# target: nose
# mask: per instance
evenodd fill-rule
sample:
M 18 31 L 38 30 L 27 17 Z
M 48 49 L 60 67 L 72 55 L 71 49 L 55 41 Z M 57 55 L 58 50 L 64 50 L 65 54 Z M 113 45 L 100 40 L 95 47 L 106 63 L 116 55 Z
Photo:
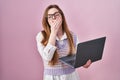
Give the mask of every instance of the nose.
M 51 18 L 56 19 L 56 17 L 54 16 Z

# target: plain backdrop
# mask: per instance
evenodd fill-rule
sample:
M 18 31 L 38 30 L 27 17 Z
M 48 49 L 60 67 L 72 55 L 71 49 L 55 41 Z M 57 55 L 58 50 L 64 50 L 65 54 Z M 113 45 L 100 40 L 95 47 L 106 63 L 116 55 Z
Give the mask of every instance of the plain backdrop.
M 64 13 L 66 18 L 66 20 L 70 30 L 71 30 L 76 34 L 78 35 L 80 42 L 86 41 L 92 39 L 100 37 L 105 36 L 107 37 L 102 60 L 92 64 L 88 69 L 82 67 L 75 70 L 79 71 L 78 72 L 80 76 L 80 80 L 120 80 L 120 64 L 119 60 L 120 54 L 120 6 L 120 0 L 0 0 L 0 80 L 42 80 L 43 76 L 43 65 L 41 57 L 37 50 L 36 42 L 35 38 L 37 33 L 43 29 L 42 26 L 41 22 L 43 14 L 44 11 L 47 6 L 51 4 L 56 4 L 60 6 Z

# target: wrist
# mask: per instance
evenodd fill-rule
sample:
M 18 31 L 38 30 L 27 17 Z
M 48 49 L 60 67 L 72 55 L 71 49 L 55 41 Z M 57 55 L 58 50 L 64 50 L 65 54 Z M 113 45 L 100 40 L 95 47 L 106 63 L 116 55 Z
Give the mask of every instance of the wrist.
M 57 32 L 51 32 L 50 35 L 56 36 L 57 34 Z

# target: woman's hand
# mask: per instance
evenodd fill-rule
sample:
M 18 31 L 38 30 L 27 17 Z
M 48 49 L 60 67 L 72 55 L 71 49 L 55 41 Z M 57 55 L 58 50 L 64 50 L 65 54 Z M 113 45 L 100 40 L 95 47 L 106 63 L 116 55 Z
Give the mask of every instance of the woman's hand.
M 84 68 L 88 68 L 91 64 L 92 63 L 90 59 L 85 63 L 87 64 L 83 65 Z
M 61 26 L 62 22 L 62 19 L 60 18 L 56 18 L 55 20 L 49 21 L 50 26 L 51 30 L 51 32 L 48 43 L 53 44 L 51 45 L 55 45 L 56 40 L 56 36 L 60 27 L 63 27 Z M 53 22 L 52 23 L 52 21 L 53 21 Z
M 51 31 L 51 33 L 57 34 L 58 31 L 61 26 L 62 22 L 62 19 L 61 18 L 57 18 L 54 20 L 50 21 Z

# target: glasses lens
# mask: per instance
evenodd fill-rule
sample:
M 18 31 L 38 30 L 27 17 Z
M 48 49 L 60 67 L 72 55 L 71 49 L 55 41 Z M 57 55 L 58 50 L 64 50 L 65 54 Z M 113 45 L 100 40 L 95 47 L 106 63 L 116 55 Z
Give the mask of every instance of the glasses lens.
M 55 14 L 48 14 L 48 19 L 51 19 L 56 18 L 60 16 L 60 13 L 58 12 L 53 13 Z

